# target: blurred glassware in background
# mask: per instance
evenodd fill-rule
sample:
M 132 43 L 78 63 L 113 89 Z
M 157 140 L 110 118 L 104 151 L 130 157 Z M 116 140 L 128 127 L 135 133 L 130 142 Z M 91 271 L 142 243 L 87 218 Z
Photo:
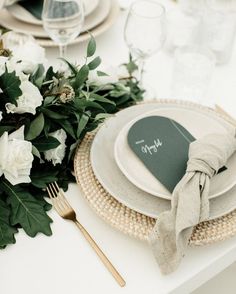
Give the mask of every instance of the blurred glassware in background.
M 84 11 L 83 4 L 82 0 L 44 0 L 44 3 L 42 15 L 43 25 L 46 32 L 47 32 L 51 39 L 55 41 L 55 43 L 59 45 L 60 51 L 60 57 L 65 58 L 66 54 L 66 50 L 68 43 L 75 39 L 79 35 L 81 31 L 84 20 Z
M 211 51 L 205 48 L 197 46 L 192 47 L 183 47 L 176 50 L 175 55 L 174 66 L 171 87 L 171 95 L 177 99 L 192 100 L 199 103 L 207 102 L 209 101 L 204 101 L 207 90 L 211 80 L 215 63 L 215 58 Z
M 177 48 L 194 44 L 198 35 L 199 25 L 200 21 L 199 18 L 188 15 L 183 12 L 179 10 L 172 10 L 167 13 L 166 17 L 167 37 L 165 45 L 165 47 L 169 52 L 173 52 Z
M 231 57 L 234 45 L 236 29 L 236 0 L 206 0 L 206 9 L 203 18 L 201 31 L 202 37 L 201 41 L 203 45 L 212 50 L 215 55 L 217 64 L 227 63 Z
M 171 11 L 167 13 L 167 41 L 166 48 L 170 51 L 183 46 L 200 45 L 209 49 L 212 50 L 215 55 L 217 64 L 222 64 L 228 62 L 231 56 L 234 44 L 236 29 L 236 0 L 179 0 L 179 2 L 182 12 L 176 11 L 177 12 Z
M 180 4 L 182 11 L 188 14 L 196 16 L 202 15 L 205 9 L 205 0 L 178 0 L 179 5 Z
M 147 0 L 138 0 L 133 3 L 130 8 L 126 22 L 124 32 L 124 38 L 129 49 L 133 57 L 138 60 L 139 66 L 139 79 L 142 84 L 143 81 L 143 71 L 146 60 L 151 56 L 157 52 L 163 47 L 166 35 L 165 22 L 165 8 L 160 4 L 155 1 Z M 145 85 L 142 86 L 146 89 Z

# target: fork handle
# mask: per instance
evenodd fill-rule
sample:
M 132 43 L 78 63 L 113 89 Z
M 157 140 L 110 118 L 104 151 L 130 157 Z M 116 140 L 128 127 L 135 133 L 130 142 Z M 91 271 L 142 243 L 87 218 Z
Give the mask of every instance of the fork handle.
M 117 282 L 121 287 L 124 287 L 126 283 L 125 281 L 116 269 L 103 252 L 88 232 L 82 225 L 78 220 L 74 220 L 75 223 L 82 233 L 85 238 L 94 250 L 100 259 L 106 267 L 110 272 Z

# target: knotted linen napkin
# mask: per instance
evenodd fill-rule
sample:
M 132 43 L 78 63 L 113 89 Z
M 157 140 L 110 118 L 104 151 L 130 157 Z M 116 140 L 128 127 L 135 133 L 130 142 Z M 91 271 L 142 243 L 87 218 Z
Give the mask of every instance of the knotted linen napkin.
M 211 134 L 191 143 L 189 150 L 189 158 L 185 175 L 177 185 L 173 191 L 171 203 L 171 210 L 162 213 L 158 218 L 154 228 L 149 237 L 150 242 L 156 259 L 162 273 L 167 274 L 171 273 L 176 270 L 185 254 L 186 249 L 194 227 L 199 223 L 209 218 L 209 197 L 210 180 L 218 171 L 222 167 L 225 165 L 228 159 L 236 150 L 236 139 L 233 135 L 227 134 Z

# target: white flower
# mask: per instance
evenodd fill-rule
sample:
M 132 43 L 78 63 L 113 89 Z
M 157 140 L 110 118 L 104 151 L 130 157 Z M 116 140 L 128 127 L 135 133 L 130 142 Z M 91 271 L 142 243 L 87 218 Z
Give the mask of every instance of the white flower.
M 25 113 L 30 113 L 35 114 L 36 112 L 36 108 L 42 104 L 43 97 L 40 93 L 39 89 L 30 82 L 28 80 L 24 80 L 21 82 L 20 89 L 22 90 L 22 94 L 17 100 L 17 106 L 11 103 L 6 103 L 5 108 L 6 106 L 7 113 L 20 113 L 18 114 Z
M 3 116 L 2 115 L 2 111 L 0 111 L 0 122 L 2 120 Z
M 34 41 L 26 41 L 26 42 L 21 45 L 20 45 L 15 48 L 13 48 L 13 59 L 18 62 L 18 66 L 20 67 L 22 71 L 28 74 L 29 74 L 33 73 L 36 68 L 37 68 L 38 64 L 45 64 L 46 62 L 45 53 L 45 49 L 40 46 Z
M 98 75 L 96 70 L 91 71 L 89 72 L 88 81 L 90 84 L 94 84 L 99 86 L 113 83 L 117 83 L 119 80 L 117 68 L 118 67 L 108 66 L 107 67 L 99 68 L 99 71 L 101 71 L 107 74 L 108 75 L 100 76 Z
M 13 185 L 16 185 L 22 183 L 28 183 L 32 181 L 29 176 L 32 164 L 34 158 L 32 154 L 32 146 L 31 142 L 25 141 L 24 138 L 24 126 L 9 135 L 5 131 L 0 138 L 0 176 L 4 174 L 5 178 Z
M 54 166 L 59 163 L 59 165 L 62 161 L 65 155 L 66 146 L 65 142 L 67 137 L 66 132 L 62 129 L 60 129 L 56 131 L 48 134 L 51 136 L 57 139 L 61 144 L 57 147 L 53 149 L 48 150 L 44 152 L 45 158 L 47 160 L 52 162 Z

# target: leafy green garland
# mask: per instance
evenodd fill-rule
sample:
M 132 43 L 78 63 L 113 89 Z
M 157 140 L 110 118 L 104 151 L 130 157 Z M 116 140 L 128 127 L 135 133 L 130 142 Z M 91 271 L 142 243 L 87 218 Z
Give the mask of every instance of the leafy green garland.
M 55 72 L 51 66 L 46 72 L 43 66 L 39 65 L 29 79 L 40 91 L 43 98 L 42 105 L 36 109 L 36 114 L 25 113 L 19 114 L 6 112 L 6 102 L 17 106 L 17 99 L 22 93 L 20 86 L 21 82 L 15 71 L 9 72 L 6 66 L 5 72 L 0 77 L 0 110 L 2 114 L 2 119 L 0 123 L 0 138 L 5 132 L 12 133 L 24 125 L 24 138 L 32 143 L 32 151 L 34 158 L 30 176 L 31 182 L 13 185 L 2 175 L 0 179 L 0 248 L 5 248 L 7 244 L 15 243 L 15 234 L 21 227 L 29 236 L 34 237 L 39 231 L 47 235 L 52 235 L 50 225 L 52 221 L 46 213 L 51 207 L 44 199 L 46 195 L 45 188 L 50 182 L 57 181 L 65 191 L 68 187 L 68 183 L 73 182 L 74 178 L 71 172 L 73 168 L 73 157 L 76 148 L 87 132 L 94 130 L 108 116 L 122 109 L 135 104 L 142 99 L 143 91 L 139 86 L 139 82 L 133 77 L 133 72 L 138 68 L 131 58 L 126 65 L 129 75 L 121 79 L 118 83 L 99 86 L 88 83 L 89 72 L 97 69 L 101 62 L 100 57 L 94 57 L 96 46 L 95 40 L 92 36 L 87 47 L 86 62 L 81 66 L 76 66 L 64 60 L 68 66 L 69 72 L 65 78 L 65 73 Z M 45 159 L 44 152 L 58 147 L 60 142 L 49 134 L 59 129 L 63 129 L 67 135 L 65 156 L 61 164 L 54 165 Z M 1 48 L 0 55 L 9 56 L 9 51 Z M 98 76 L 106 76 L 105 72 L 97 71 Z

